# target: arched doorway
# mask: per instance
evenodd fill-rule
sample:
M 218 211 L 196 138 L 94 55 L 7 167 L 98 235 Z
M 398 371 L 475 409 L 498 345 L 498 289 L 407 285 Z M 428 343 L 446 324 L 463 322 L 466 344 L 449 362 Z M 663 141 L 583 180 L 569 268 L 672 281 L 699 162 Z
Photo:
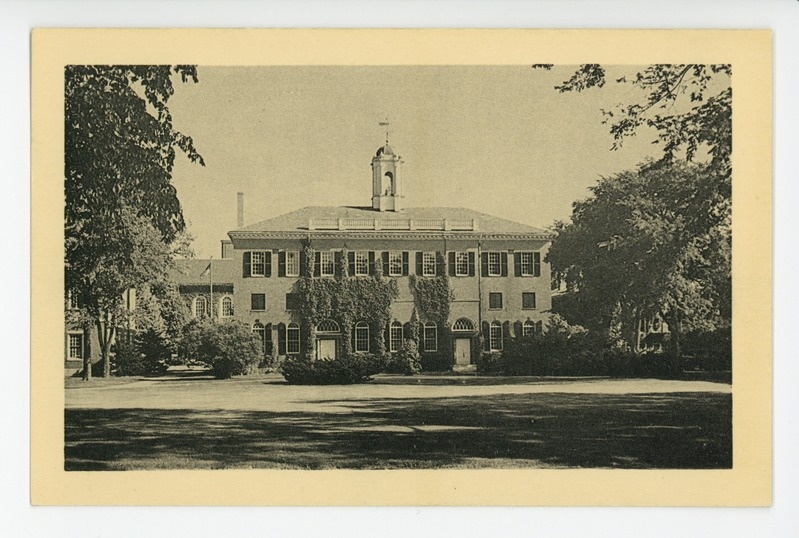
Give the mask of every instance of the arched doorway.
M 472 364 L 472 339 L 476 331 L 474 324 L 469 318 L 459 318 L 453 325 L 452 329 L 454 344 L 455 366 L 466 366 Z
M 338 348 L 340 336 L 340 326 L 333 320 L 328 319 L 321 322 L 317 325 L 316 332 L 315 359 L 332 360 L 337 358 Z

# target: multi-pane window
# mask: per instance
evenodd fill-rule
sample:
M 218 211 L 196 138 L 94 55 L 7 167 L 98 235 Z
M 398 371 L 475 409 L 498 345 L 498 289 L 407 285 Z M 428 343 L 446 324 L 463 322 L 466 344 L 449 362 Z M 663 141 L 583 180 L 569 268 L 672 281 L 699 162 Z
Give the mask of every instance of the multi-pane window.
M 222 298 L 221 305 L 221 317 L 229 317 L 233 316 L 233 302 L 231 297 L 226 296 Z
M 487 252 L 488 268 L 488 276 L 497 276 L 501 275 L 501 254 L 498 252 Z
M 266 347 L 265 345 L 266 341 L 266 329 L 261 323 L 257 322 L 253 326 L 252 331 L 258 338 L 261 344 L 261 348 L 265 353 Z
M 252 293 L 251 296 L 251 310 L 256 311 L 266 311 L 266 295 L 263 293 Z
M 300 309 L 301 305 L 300 293 L 287 293 L 285 299 L 285 309 L 288 311 L 295 311 Z
M 533 292 L 522 292 L 522 309 L 536 309 L 536 294 Z
M 522 336 L 526 337 L 531 335 L 534 334 L 535 330 L 535 326 L 534 322 L 533 322 L 529 320 L 525 321 L 522 327 Z
M 521 252 L 520 257 L 521 276 L 533 276 L 534 272 L 533 253 L 531 252 Z
M 424 352 L 433 352 L 437 351 L 437 327 L 435 323 L 431 322 L 424 323 L 423 332 Z
M 490 325 L 489 341 L 490 345 L 490 350 L 494 351 L 503 349 L 502 326 L 497 320 Z
M 489 292 L 489 309 L 503 309 L 503 297 L 501 292 Z
M 334 252 L 326 251 L 324 252 L 320 252 L 320 274 L 323 276 L 333 276 L 335 273 Z
M 467 252 L 455 252 L 455 276 L 468 276 L 469 272 L 469 258 Z
M 262 251 L 255 251 L 251 253 L 251 276 L 265 276 L 266 258 L 266 253 Z
M 369 330 L 368 326 L 365 322 L 361 321 L 355 325 L 354 334 L 355 352 L 369 352 Z
M 402 345 L 403 335 L 403 328 L 401 322 L 395 321 L 390 325 L 389 336 L 389 352 L 395 352 L 401 349 Z
M 286 251 L 285 254 L 285 272 L 286 276 L 299 276 L 300 268 L 300 253 L 297 251 Z
M 204 296 L 200 296 L 195 298 L 194 303 L 194 317 L 199 318 L 204 318 L 207 314 L 207 302 Z
M 436 257 L 435 252 L 424 252 L 422 255 L 422 272 L 423 276 L 436 276 Z
M 287 354 L 296 354 L 300 352 L 300 331 L 299 327 L 296 323 L 292 323 L 287 326 L 286 332 Z
M 72 360 L 79 360 L 83 358 L 83 335 L 80 333 L 72 333 L 68 335 L 68 358 Z
M 75 310 L 80 308 L 79 293 L 74 291 L 70 291 L 68 295 L 68 301 L 69 309 Z
M 363 251 L 357 252 L 357 250 L 354 254 L 354 260 L 355 276 L 364 276 L 369 274 L 368 259 L 368 253 Z
M 390 252 L 388 256 L 389 263 L 388 272 L 389 276 L 398 276 L 402 275 L 403 264 L 402 261 L 402 252 Z

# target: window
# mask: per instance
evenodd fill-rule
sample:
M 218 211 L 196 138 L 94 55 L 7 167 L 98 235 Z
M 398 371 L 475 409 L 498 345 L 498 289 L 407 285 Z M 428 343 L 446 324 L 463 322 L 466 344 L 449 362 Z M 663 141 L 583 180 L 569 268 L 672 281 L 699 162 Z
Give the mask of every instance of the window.
M 297 251 L 286 251 L 285 254 L 285 272 L 286 276 L 299 276 L 300 268 L 300 264 L 299 259 L 300 253 Z
M 524 322 L 522 329 L 522 336 L 526 337 L 531 335 L 534 334 L 535 330 L 535 326 L 534 322 L 528 320 Z
M 317 325 L 317 334 L 338 334 L 340 331 L 338 323 L 333 320 L 324 320 Z
M 467 252 L 456 252 L 455 255 L 455 276 L 469 276 L 469 257 Z
M 300 351 L 300 331 L 299 327 L 296 323 L 292 323 L 287 326 L 286 332 L 287 348 L 287 354 L 298 354 Z
M 503 297 L 501 292 L 489 292 L 489 309 L 503 309 Z
M 516 252 L 516 264 L 517 262 L 516 276 L 540 276 L 540 252 Z
M 266 311 L 266 295 L 263 293 L 252 293 L 251 296 L 251 311 Z
M 79 293 L 71 290 L 68 294 L 68 308 L 71 310 L 76 310 L 81 307 L 79 299 Z
M 388 256 L 389 263 L 388 264 L 388 276 L 398 276 L 402 275 L 403 271 L 403 261 L 402 252 L 390 252 Z
M 221 317 L 229 317 L 233 316 L 233 302 L 230 296 L 226 296 L 222 298 L 220 311 L 221 313 Z
M 533 292 L 522 292 L 522 309 L 536 309 L 536 294 Z
M 436 257 L 434 252 L 424 252 L 422 255 L 422 272 L 423 276 L 436 276 Z
M 488 276 L 501 276 L 501 256 L 499 252 L 487 252 L 488 268 Z
M 459 318 L 453 325 L 453 332 L 472 332 L 475 330 L 474 325 L 470 319 L 464 318 Z
M 424 352 L 433 352 L 437 351 L 437 327 L 435 323 L 431 322 L 426 322 L 423 327 Z
M 266 329 L 261 323 L 257 322 L 252 326 L 252 331 L 259 339 L 261 343 L 261 348 L 264 353 L 266 352 Z
M 286 303 L 284 308 L 288 311 L 294 311 L 299 310 L 301 306 L 300 299 L 300 295 L 297 293 L 287 293 L 285 300 Z
M 193 309 L 194 317 L 199 318 L 204 318 L 207 314 L 207 302 L 204 296 L 197 296 L 194 301 L 194 307 Z
M 389 352 L 395 352 L 401 349 L 402 345 L 403 337 L 403 328 L 401 322 L 395 321 L 390 325 L 389 336 Z
M 502 326 L 498 321 L 494 321 L 490 326 L 490 335 L 489 333 L 490 349 L 492 351 L 501 350 L 503 349 Z
M 261 251 L 256 251 L 251 253 L 251 276 L 266 276 L 266 253 Z
M 360 252 L 354 252 L 354 274 L 357 276 L 364 276 L 369 274 L 368 254 L 362 251 Z
M 83 356 L 83 333 L 69 333 L 67 337 L 67 355 L 69 360 L 82 360 Z
M 334 252 L 327 251 L 325 252 L 320 252 L 320 274 L 323 276 L 333 276 L 335 273 Z
M 355 352 L 369 352 L 369 330 L 368 326 L 365 322 L 361 321 L 355 324 L 354 334 Z

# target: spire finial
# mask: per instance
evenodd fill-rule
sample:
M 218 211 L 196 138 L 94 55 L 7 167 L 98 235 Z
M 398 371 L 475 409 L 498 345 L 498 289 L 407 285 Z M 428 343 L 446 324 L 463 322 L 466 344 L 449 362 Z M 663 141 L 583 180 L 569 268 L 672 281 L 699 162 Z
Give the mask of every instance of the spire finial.
M 389 140 L 388 141 L 389 136 L 389 132 L 388 127 L 390 124 L 388 117 L 383 121 L 379 122 L 380 127 L 381 126 L 386 127 L 386 144 L 388 144 Z

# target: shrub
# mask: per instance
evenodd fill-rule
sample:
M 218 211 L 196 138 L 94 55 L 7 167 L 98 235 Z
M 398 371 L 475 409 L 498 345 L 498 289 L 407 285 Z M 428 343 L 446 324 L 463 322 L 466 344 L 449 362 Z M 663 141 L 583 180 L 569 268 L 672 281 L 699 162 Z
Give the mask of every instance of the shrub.
M 245 375 L 255 372 L 259 364 L 263 358 L 262 345 L 258 337 L 252 333 L 249 327 L 242 322 L 234 321 L 219 323 L 212 323 L 204 321 L 193 321 L 185 326 L 179 345 L 179 354 L 187 360 L 194 360 L 209 366 L 216 377 L 222 379 L 230 378 L 234 375 Z
M 115 343 L 112 350 L 114 354 L 111 363 L 111 371 L 114 376 L 122 376 L 163 375 L 168 367 L 165 362 L 170 356 L 170 351 L 161 334 L 151 329 L 137 336 L 133 341 L 121 340 Z M 102 360 L 100 365 L 102 369 Z
M 421 362 L 417 344 L 414 340 L 406 339 L 403 344 L 402 348 L 388 357 L 384 371 L 388 373 L 396 373 L 408 375 L 413 375 L 421 372 Z
M 482 352 L 479 356 L 477 363 L 477 371 L 481 373 L 497 373 L 501 372 L 501 365 L 500 361 L 501 357 L 501 353 L 496 351 L 491 352 Z
M 312 385 L 349 384 L 362 383 L 371 380 L 371 376 L 376 374 L 383 370 L 386 364 L 384 357 L 377 354 L 352 354 L 348 356 L 325 360 L 313 360 L 307 357 L 299 356 L 290 356 L 282 363 L 281 368 L 283 376 L 289 384 Z
M 420 358 L 421 370 L 427 372 L 439 372 L 452 370 L 452 360 L 448 353 L 438 352 L 440 353 L 423 353 Z
M 681 341 L 682 349 L 685 356 L 685 369 L 712 371 L 727 371 L 732 369 L 732 348 L 731 327 L 709 331 L 696 331 L 685 333 Z
M 604 355 L 608 370 L 608 374 L 613 377 L 632 378 L 672 378 L 681 376 L 681 369 L 675 355 L 668 353 L 654 353 L 636 354 L 631 351 L 618 350 L 605 350 Z

